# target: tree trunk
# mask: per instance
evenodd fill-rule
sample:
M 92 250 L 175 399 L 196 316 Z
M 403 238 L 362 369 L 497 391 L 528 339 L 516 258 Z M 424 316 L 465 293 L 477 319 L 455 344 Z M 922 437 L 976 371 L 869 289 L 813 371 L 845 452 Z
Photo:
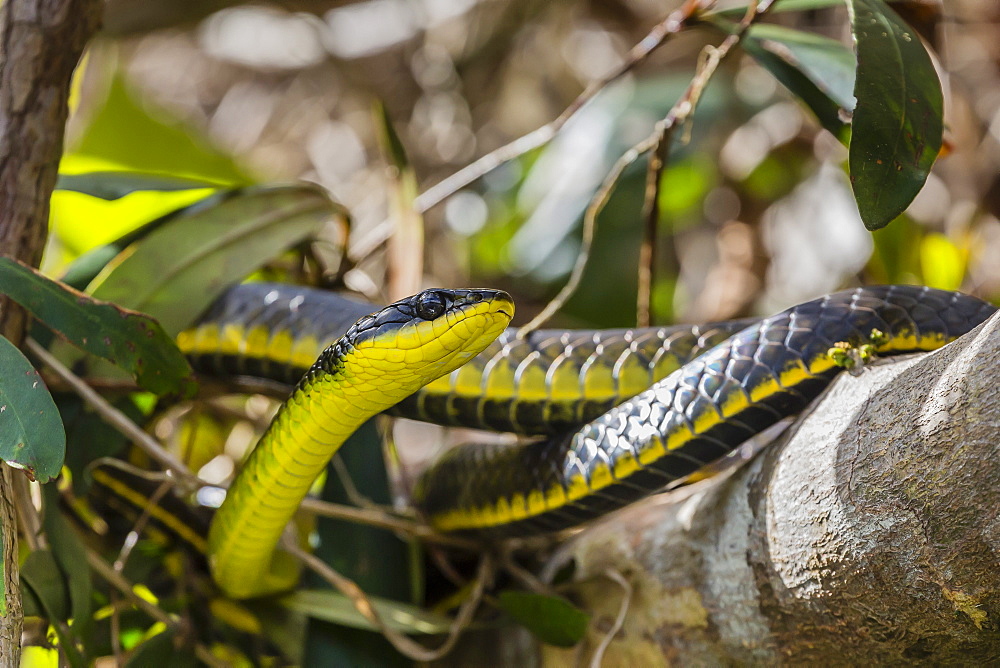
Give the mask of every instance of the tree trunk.
M 0 253 L 38 266 L 46 237 L 50 195 L 55 183 L 62 146 L 71 76 L 86 43 L 98 27 L 102 2 L 98 0 L 4 0 L 0 5 Z M 3 586 L 0 590 L 0 668 L 17 667 L 19 663 L 22 616 L 17 564 L 16 529 L 12 499 L 12 476 L 19 474 L 0 463 L 0 540 Z M 24 335 L 25 314 L 0 297 L 0 334 L 20 345 Z
M 551 572 L 573 559 L 579 604 L 595 613 L 584 647 L 573 650 L 542 649 L 544 665 L 572 665 L 589 660 L 620 612 L 625 587 L 606 577 L 608 570 L 623 574 L 633 590 L 623 625 L 604 653 L 605 666 L 726 665 L 996 665 L 1000 657 L 1000 416 L 1000 314 L 973 333 L 935 353 L 868 367 L 858 378 L 844 374 L 794 430 L 729 477 L 707 481 L 682 492 L 650 499 L 588 529 L 564 546 L 548 565 Z

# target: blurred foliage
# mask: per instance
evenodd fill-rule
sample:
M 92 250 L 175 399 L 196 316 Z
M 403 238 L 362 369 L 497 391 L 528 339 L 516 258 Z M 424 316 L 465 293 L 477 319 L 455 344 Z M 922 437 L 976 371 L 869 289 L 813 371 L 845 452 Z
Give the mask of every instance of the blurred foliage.
M 172 332 L 183 326 L 229 281 L 256 276 L 346 288 L 383 300 L 397 262 L 384 242 L 417 184 L 422 191 L 475 159 L 553 120 L 593 81 L 621 64 L 633 46 L 677 4 L 637 0 L 509 1 L 320 0 L 279 4 L 181 3 L 108 3 L 108 34 L 94 44 L 74 84 L 74 107 L 44 266 L 54 276 L 71 267 L 68 279 L 166 319 Z M 887 228 L 865 231 L 847 174 L 855 84 L 850 18 L 839 0 L 785 0 L 715 74 L 690 122 L 675 135 L 661 183 L 653 306 L 658 321 L 723 319 L 767 312 L 849 285 L 879 282 L 923 283 L 1000 299 L 1000 63 L 996 50 L 1000 9 L 993 0 L 953 0 L 943 9 L 920 2 L 894 3 L 939 58 L 944 77 L 944 143 L 909 146 L 917 172 L 938 158 L 917 198 Z M 74 397 L 58 392 L 55 398 L 69 433 L 68 483 L 60 492 L 65 515 L 45 513 L 50 545 L 24 552 L 29 611 L 46 620 L 30 624 L 25 665 L 54 665 L 54 646 L 70 664 L 87 657 L 125 656 L 134 666 L 191 664 L 194 641 L 224 664 L 263 665 L 302 660 L 304 646 L 321 662 L 329 644 L 367 643 L 372 633 L 332 591 L 301 590 L 286 600 L 239 604 L 219 599 L 203 576 L 205 566 L 151 532 L 128 549 L 113 525 L 74 495 L 87 489 L 87 465 L 111 453 L 141 467 L 150 465 Z M 582 214 L 615 160 L 647 134 L 682 94 L 709 45 L 716 45 L 743 13 L 732 1 L 712 20 L 685 31 L 587 104 L 548 145 L 525 153 L 464 188 L 422 216 L 424 285 L 484 284 L 508 289 L 517 299 L 519 323 L 533 315 L 563 285 L 579 252 Z M 172 406 L 109 381 L 101 391 L 209 480 L 224 481 L 266 424 L 274 405 L 261 397 L 215 396 Z M 646 163 L 642 159 L 624 173 L 598 220 L 594 245 L 580 288 L 550 325 L 612 327 L 634 324 Z M 355 536 L 347 549 L 322 525 L 322 556 L 367 584 L 399 629 L 417 635 L 438 632 L 457 595 L 436 568 L 411 569 L 415 551 L 394 536 Z M 431 457 L 445 436 L 400 424 L 393 496 L 377 448 L 349 466 L 368 495 L 391 504 L 416 463 Z M 508 592 L 490 612 L 492 623 L 517 618 L 544 637 L 569 644 L 586 622 L 584 612 L 548 626 L 565 601 Z M 131 594 L 160 607 L 177 626 L 152 619 L 82 567 L 84 549 L 121 563 Z M 872 90 L 896 81 L 912 60 L 903 54 L 879 77 L 860 83 Z M 435 613 L 415 613 L 410 595 L 425 587 Z M 881 174 L 863 184 L 876 195 L 896 196 Z M 348 498 L 332 475 L 325 482 L 327 498 Z M 261 186 L 307 180 L 320 188 Z M 266 240 L 249 233 L 262 226 L 272 233 Z M 345 249 L 345 210 L 353 221 Z M 881 1 L 854 2 L 881 12 Z M 390 136 L 391 158 L 378 145 Z M 4 350 L 3 363 L 24 363 Z M 392 578 L 376 570 L 393 563 Z M 47 510 L 59 507 L 51 490 Z M 882 219 L 899 213 L 887 204 Z

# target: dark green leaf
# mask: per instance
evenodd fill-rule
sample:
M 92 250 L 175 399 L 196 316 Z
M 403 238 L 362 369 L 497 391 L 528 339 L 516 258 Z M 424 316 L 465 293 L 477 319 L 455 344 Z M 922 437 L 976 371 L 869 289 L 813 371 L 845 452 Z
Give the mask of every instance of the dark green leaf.
M 300 590 L 277 600 L 279 604 L 291 610 L 318 619 L 349 627 L 374 631 L 377 630 L 367 619 L 356 610 L 350 599 L 335 590 Z M 447 633 L 452 622 L 450 618 L 427 611 L 410 605 L 376 597 L 368 597 L 386 625 L 398 631 L 409 634 L 429 634 L 434 635 Z
M 329 221 L 336 218 L 347 220 L 345 211 L 316 187 L 302 185 L 270 188 L 251 188 L 235 193 L 214 205 L 181 215 L 150 233 L 147 237 L 126 249 L 95 281 L 91 291 L 93 295 L 155 316 L 167 332 L 175 335 L 191 323 L 226 287 L 238 281 L 281 252 L 313 236 Z
M 55 565 L 55 560 L 49 551 L 39 550 L 30 554 L 21 573 L 21 578 L 26 594 L 25 598 L 31 601 L 32 611 L 49 620 L 55 630 L 60 646 L 70 665 L 74 668 L 84 668 L 86 664 L 77 647 L 71 632 L 65 623 L 67 613 L 70 607 L 67 603 L 65 577 Z
M 90 172 L 77 174 L 60 174 L 56 184 L 56 189 L 78 192 L 107 200 L 115 200 L 137 191 L 174 191 L 222 187 L 223 184 L 166 175 L 135 172 Z
M 0 335 L 0 459 L 17 468 L 25 470 L 30 477 L 43 483 L 58 475 L 65 455 L 65 434 L 62 422 L 53 400 L 40 376 L 31 364 L 12 343 Z
M 88 635 L 81 631 L 90 625 L 91 614 L 91 599 L 92 587 L 91 574 L 87 562 L 84 548 L 78 536 L 60 512 L 59 492 L 54 484 L 44 488 L 44 510 L 43 526 L 50 545 L 52 554 L 62 574 L 69 593 L 70 615 L 74 622 L 73 631 L 82 637 Z
M 918 36 L 881 0 L 850 0 L 848 4 L 852 14 L 852 27 L 856 43 L 858 64 L 855 94 L 857 105 L 854 113 L 849 162 L 852 184 L 861 216 L 867 228 L 873 230 L 883 227 L 905 210 L 922 187 L 941 148 L 943 103 L 940 83 L 931 61 Z
M 747 52 L 811 109 L 825 129 L 838 136 L 842 135 L 845 127 L 841 109 L 851 111 L 854 106 L 853 92 L 856 63 L 853 53 L 838 41 L 812 34 L 773 25 L 760 24 L 752 27 L 742 42 Z
M 70 601 L 65 579 L 57 565 L 54 557 L 49 550 L 35 550 L 29 554 L 20 568 L 20 576 L 23 581 L 31 584 L 31 589 L 25 588 L 23 600 L 25 616 L 50 617 L 60 620 L 67 620 L 70 615 Z
M 145 315 L 91 298 L 43 275 L 28 267 L 9 258 L 0 258 L 0 291 L 19 303 L 43 324 L 80 349 L 109 361 L 131 373 L 141 387 L 157 394 L 174 394 L 192 396 L 196 388 L 189 365 L 172 340 L 154 320 Z
M 585 635 L 589 621 L 588 615 L 562 598 L 526 592 L 507 590 L 499 594 L 499 606 L 514 620 L 529 630 L 545 643 L 562 647 L 571 647 L 577 644 Z

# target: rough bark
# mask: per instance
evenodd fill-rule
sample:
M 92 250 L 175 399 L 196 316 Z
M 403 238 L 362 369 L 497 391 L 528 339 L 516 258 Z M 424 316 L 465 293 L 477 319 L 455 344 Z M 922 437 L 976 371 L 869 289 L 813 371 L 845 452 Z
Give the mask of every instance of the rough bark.
M 62 146 L 71 76 L 87 41 L 98 28 L 101 6 L 100 0 L 4 0 L 0 5 L 0 253 L 38 266 L 46 237 L 50 195 L 55 183 Z M 6 606 L 0 606 L 0 668 L 19 665 L 22 614 L 17 565 L 16 530 L 12 500 L 12 475 L 20 475 L 0 463 L 0 538 Z M 9 302 L 0 298 L 0 333 L 18 345 L 24 335 L 25 315 Z
M 583 648 L 574 651 L 540 650 L 544 665 L 576 665 L 581 656 L 587 662 L 619 612 L 624 589 L 602 575 L 610 568 L 626 576 L 634 592 L 623 625 L 606 651 L 604 665 L 997 665 L 1000 660 L 1000 402 L 1000 314 L 976 332 L 933 354 L 869 367 L 858 378 L 844 374 L 795 429 L 730 477 L 693 486 L 682 500 L 665 495 L 621 512 L 577 536 L 552 560 L 550 571 L 572 558 L 576 565 L 579 603 L 596 614 Z

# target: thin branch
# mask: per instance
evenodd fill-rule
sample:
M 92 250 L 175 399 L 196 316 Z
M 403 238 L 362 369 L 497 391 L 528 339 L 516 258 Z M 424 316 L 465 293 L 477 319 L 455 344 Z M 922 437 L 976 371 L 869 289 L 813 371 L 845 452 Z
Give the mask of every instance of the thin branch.
M 134 592 L 132 584 L 120 573 L 107 564 L 101 556 L 86 548 L 85 552 L 88 565 L 98 575 L 112 586 L 129 601 L 152 618 L 164 624 L 175 631 L 183 631 L 182 626 L 177 619 L 171 616 L 162 609 L 139 596 Z M 225 668 L 228 664 L 219 660 L 206 648 L 199 644 L 194 644 L 194 650 L 197 658 L 207 664 L 216 668 Z
M 590 202 L 584 215 L 581 246 L 569 278 L 561 290 L 531 321 L 519 329 L 517 336 L 523 338 L 540 326 L 566 303 L 578 287 L 590 255 L 597 218 L 606 205 L 624 170 L 641 156 L 655 146 L 654 137 L 647 137 L 624 153 L 613 166 Z
M 47 547 L 46 538 L 43 533 L 41 519 L 32 499 L 30 483 L 26 476 L 14 476 L 14 495 L 17 501 L 15 508 L 24 539 L 31 552 Z
M 718 65 L 740 38 L 754 18 L 763 15 L 774 2 L 770 0 L 759 5 L 754 4 L 735 33 L 729 36 L 717 47 L 708 52 L 709 56 L 688 87 L 664 119 L 658 122 L 651 134 L 633 146 L 621 156 L 612 168 L 593 197 L 584 215 L 581 247 L 569 279 L 562 289 L 537 316 L 519 330 L 518 337 L 522 338 L 542 324 L 565 304 L 578 287 L 590 255 L 597 217 L 606 205 L 610 195 L 625 169 L 642 155 L 654 149 L 667 150 L 659 147 L 668 142 L 664 138 L 668 130 L 688 118 L 693 111 L 702 92 Z
M 150 511 L 152 507 L 157 505 L 160 501 L 176 484 L 176 480 L 172 478 L 166 478 L 158 487 L 150 497 L 147 505 L 135 522 L 125 540 L 113 565 L 114 571 L 122 573 L 132 550 L 136 544 L 138 538 L 146 527 L 150 518 Z
M 550 142 L 576 113 L 608 86 L 629 72 L 665 43 L 669 38 L 683 30 L 694 15 L 715 5 L 715 0 L 689 0 L 655 26 L 642 40 L 632 47 L 621 64 L 602 78 L 592 82 L 554 120 L 490 152 L 431 187 L 414 199 L 414 206 L 418 212 L 424 213 L 461 189 L 469 185 L 500 166 Z M 372 252 L 392 235 L 395 228 L 391 221 L 385 220 L 350 250 L 351 259 L 363 258 Z
M 300 509 L 318 515 L 372 526 L 403 533 L 425 541 L 478 552 L 482 550 L 482 545 L 472 540 L 439 533 L 428 525 L 378 510 L 355 507 L 327 502 L 312 498 L 305 498 L 300 505 Z
M 403 655 L 415 661 L 428 662 L 437 660 L 446 655 L 454 646 L 463 630 L 468 626 L 483 596 L 488 581 L 492 579 L 492 560 L 486 556 L 481 558 L 473 590 L 461 605 L 445 640 L 438 648 L 431 650 L 386 625 L 377 612 L 370 598 L 354 581 L 339 573 L 317 557 L 303 550 L 293 541 L 285 540 L 282 547 L 302 562 L 332 586 L 350 599 L 356 610 L 378 629 L 381 634 Z
M 27 349 L 37 357 L 78 394 L 88 406 L 94 409 L 105 422 L 113 427 L 161 465 L 187 481 L 201 485 L 205 484 L 196 477 L 179 459 L 162 447 L 160 443 L 141 429 L 126 415 L 111 404 L 66 367 L 47 350 L 30 337 L 26 342 Z
M 646 178 L 644 201 L 644 230 L 639 263 L 637 306 L 637 327 L 648 327 L 653 319 L 651 299 L 656 261 L 657 232 L 660 215 L 659 198 L 663 173 L 668 160 L 670 145 L 675 131 L 691 117 L 705 88 L 720 63 L 740 40 L 755 20 L 766 14 L 774 0 L 766 0 L 761 3 L 753 0 L 748 6 L 743 18 L 734 32 L 727 36 L 718 47 L 707 47 L 702 53 L 698 69 L 689 86 L 661 121 L 654 127 L 655 147 L 650 156 Z
M 607 634 L 602 638 L 591 659 L 590 668 L 600 668 L 604 655 L 610 643 L 623 626 L 626 615 L 631 604 L 633 589 L 630 582 L 620 573 L 613 569 L 607 569 L 603 574 L 620 586 L 623 591 L 623 597 L 618 614 Z
M 508 549 L 502 552 L 500 558 L 500 566 L 509 573 L 529 590 L 535 593 L 545 595 L 554 595 L 553 590 L 539 579 L 532 573 L 518 564 L 513 557 L 512 550 Z

